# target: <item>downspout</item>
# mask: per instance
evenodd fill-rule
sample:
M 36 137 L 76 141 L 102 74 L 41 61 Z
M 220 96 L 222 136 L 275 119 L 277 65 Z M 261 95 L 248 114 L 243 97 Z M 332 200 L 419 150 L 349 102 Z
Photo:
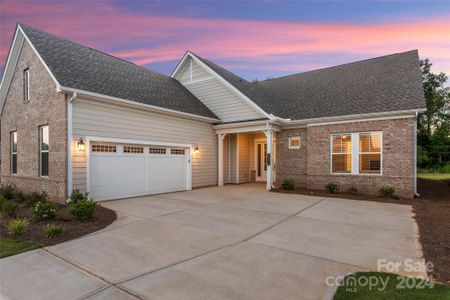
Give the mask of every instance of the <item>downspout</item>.
M 420 194 L 418 194 L 417 189 L 417 125 L 418 117 L 418 113 L 416 110 L 415 114 L 414 131 L 414 180 L 413 184 L 414 186 L 414 196 L 416 197 L 420 197 Z
M 72 160 L 72 151 L 73 119 L 73 103 L 72 103 L 77 97 L 77 92 L 73 92 L 71 97 L 68 99 L 67 104 L 67 145 L 68 149 L 67 154 L 68 155 L 67 162 L 67 195 L 68 197 L 67 202 L 71 201 L 70 200 L 70 196 L 73 188 L 72 175 L 73 177 L 72 169 L 73 171 Z

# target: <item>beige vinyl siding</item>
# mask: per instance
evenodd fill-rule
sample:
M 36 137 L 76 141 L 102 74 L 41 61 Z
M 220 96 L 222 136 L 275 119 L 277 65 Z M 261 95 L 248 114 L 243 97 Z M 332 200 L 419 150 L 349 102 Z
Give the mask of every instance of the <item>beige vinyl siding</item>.
M 226 135 L 224 139 L 223 144 L 224 149 L 223 152 L 224 157 L 223 162 L 223 173 L 224 184 L 226 184 L 230 183 L 230 144 L 229 139 L 230 141 L 230 135 Z
M 191 59 L 187 60 L 186 60 L 180 72 L 177 76 L 177 79 L 183 84 L 187 84 L 204 80 L 212 78 L 213 76 L 205 70 L 199 65 Z
M 237 134 L 230 134 L 229 143 L 230 143 L 229 150 L 229 161 L 230 159 L 229 166 L 229 170 L 230 178 L 229 183 L 238 183 L 237 172 L 237 146 L 238 148 L 237 139 Z
M 239 179 L 238 183 L 244 183 L 249 182 L 250 178 L 250 141 L 251 135 L 247 133 L 239 133 L 238 136 L 238 141 L 239 145 L 238 147 L 239 169 Z
M 191 144 L 199 147 L 201 153 L 192 155 L 192 187 L 199 187 L 217 184 L 217 137 L 210 124 L 203 122 L 176 117 L 154 112 L 139 110 L 133 108 L 101 102 L 78 99 L 73 103 L 73 145 L 79 137 L 93 136 L 141 140 L 146 141 Z M 86 151 L 82 152 L 73 151 L 73 188 L 77 188 L 82 191 L 86 191 Z
M 258 119 L 263 117 L 258 113 L 228 88 L 216 78 L 212 78 L 204 81 L 189 84 L 185 84 L 186 88 L 201 101 L 224 122 Z

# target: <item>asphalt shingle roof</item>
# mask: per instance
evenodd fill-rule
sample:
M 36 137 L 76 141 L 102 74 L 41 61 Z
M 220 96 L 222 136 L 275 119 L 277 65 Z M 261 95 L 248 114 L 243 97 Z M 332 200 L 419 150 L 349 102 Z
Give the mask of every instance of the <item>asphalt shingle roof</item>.
M 27 25 L 20 24 L 20 26 L 57 80 L 63 86 L 120 98 L 151 105 L 206 117 L 217 118 L 204 104 L 193 95 L 177 80 L 93 49 L 41 31 Z
M 194 54 L 198 58 L 267 112 L 279 117 L 296 120 L 368 113 L 421 109 L 426 107 L 422 83 L 419 59 L 417 50 L 409 51 L 312 71 L 252 83 L 213 63 Z

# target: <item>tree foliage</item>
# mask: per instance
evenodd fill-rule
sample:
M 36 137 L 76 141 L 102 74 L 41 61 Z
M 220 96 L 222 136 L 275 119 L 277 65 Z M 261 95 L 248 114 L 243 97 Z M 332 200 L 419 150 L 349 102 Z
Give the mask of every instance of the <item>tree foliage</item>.
M 427 111 L 419 115 L 418 122 L 418 162 L 420 167 L 430 168 L 437 167 L 443 162 L 450 160 L 450 88 L 445 85 L 448 78 L 445 73 L 436 74 L 431 71 L 432 64 L 429 59 L 421 60 L 421 65 L 423 85 L 426 102 Z

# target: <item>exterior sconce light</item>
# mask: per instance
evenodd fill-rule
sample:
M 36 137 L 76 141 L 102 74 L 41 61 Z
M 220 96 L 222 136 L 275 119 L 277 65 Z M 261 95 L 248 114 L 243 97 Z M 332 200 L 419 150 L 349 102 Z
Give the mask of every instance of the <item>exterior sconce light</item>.
M 83 138 L 79 137 L 81 138 L 76 142 L 76 150 L 79 151 L 85 151 L 85 142 L 84 144 Z
M 199 147 L 195 147 L 194 150 L 194 154 L 197 154 L 195 155 L 199 154 L 200 150 L 199 152 Z

